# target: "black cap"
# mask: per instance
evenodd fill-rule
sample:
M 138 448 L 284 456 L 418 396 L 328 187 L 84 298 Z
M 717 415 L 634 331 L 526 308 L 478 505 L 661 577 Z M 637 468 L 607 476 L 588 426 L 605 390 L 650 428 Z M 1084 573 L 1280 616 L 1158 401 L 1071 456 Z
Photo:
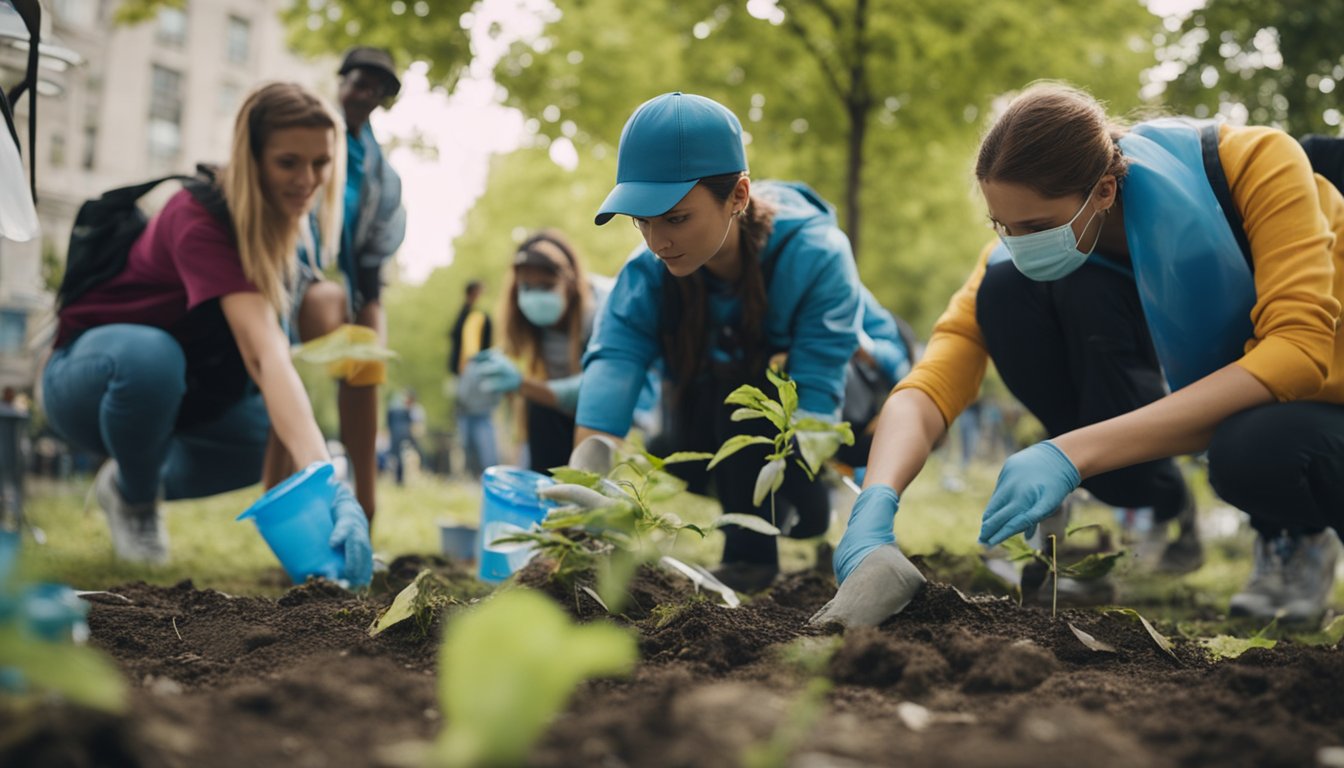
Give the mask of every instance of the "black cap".
M 391 84 L 388 96 L 396 96 L 399 92 L 401 85 L 393 58 L 387 50 L 373 47 L 355 47 L 346 52 L 338 73 L 343 76 L 353 69 L 360 68 L 372 69 L 381 72 L 390 80 Z

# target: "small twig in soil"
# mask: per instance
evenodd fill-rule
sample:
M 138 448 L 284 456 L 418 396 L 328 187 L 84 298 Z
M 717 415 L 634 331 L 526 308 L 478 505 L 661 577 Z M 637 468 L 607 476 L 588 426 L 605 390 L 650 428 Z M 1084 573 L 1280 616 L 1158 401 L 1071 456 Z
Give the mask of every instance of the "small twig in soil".
M 171 620 L 174 631 L 179 641 L 183 641 L 183 638 L 176 624 L 176 617 L 174 616 Z

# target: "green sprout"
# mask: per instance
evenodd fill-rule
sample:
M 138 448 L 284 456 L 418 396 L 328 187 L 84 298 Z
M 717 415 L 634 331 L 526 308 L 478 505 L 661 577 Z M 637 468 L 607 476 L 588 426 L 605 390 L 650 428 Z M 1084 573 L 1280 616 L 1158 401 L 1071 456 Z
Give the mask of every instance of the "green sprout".
M 762 419 L 769 421 L 776 429 L 775 436 L 749 435 L 736 435 L 725 441 L 711 459 L 708 468 L 712 469 L 725 459 L 750 445 L 768 445 L 772 449 L 758 474 L 753 495 L 753 505 L 760 506 L 768 494 L 771 500 L 771 523 L 777 523 L 775 512 L 775 494 L 782 485 L 788 460 L 791 456 L 811 481 L 841 445 L 854 445 L 855 438 L 848 422 L 832 423 L 812 417 L 799 417 L 797 387 L 793 380 L 769 368 L 766 376 L 778 391 L 778 401 L 772 399 L 758 388 L 750 385 L 740 386 L 725 398 L 725 403 L 739 406 L 729 417 L 735 422 Z
M 1090 554 L 1075 562 L 1061 565 L 1058 561 L 1056 534 L 1050 534 L 1050 551 L 1048 555 L 1030 545 L 1024 536 L 1011 537 L 1002 544 L 1008 552 L 1010 561 L 1032 560 L 1044 566 L 1052 582 L 1052 593 L 1051 615 L 1054 619 L 1057 614 L 1058 580 L 1061 576 L 1079 581 L 1094 581 L 1104 578 L 1124 555 L 1124 551 Z M 1067 528 L 1065 538 L 1084 530 L 1101 527 L 1095 524 L 1086 524 Z

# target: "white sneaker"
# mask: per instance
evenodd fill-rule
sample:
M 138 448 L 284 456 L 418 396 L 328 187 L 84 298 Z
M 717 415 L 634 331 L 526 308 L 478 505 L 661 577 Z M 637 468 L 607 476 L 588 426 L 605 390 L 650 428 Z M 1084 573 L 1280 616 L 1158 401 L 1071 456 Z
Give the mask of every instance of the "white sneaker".
M 1231 598 L 1230 613 L 1235 616 L 1249 616 L 1261 619 L 1279 618 L 1286 623 L 1314 622 L 1323 614 L 1332 593 L 1337 552 L 1333 534 L 1329 529 L 1312 535 L 1282 535 L 1272 539 L 1257 534 L 1253 572 L 1247 586 Z
M 1327 529 L 1315 534 L 1295 537 L 1292 551 L 1285 562 L 1283 603 L 1280 607 L 1280 615 L 1285 623 L 1309 623 L 1319 621 L 1327 606 L 1333 591 L 1337 549 L 1335 537 L 1331 530 Z
M 108 460 L 101 467 L 94 481 L 94 489 L 97 501 L 106 514 L 115 554 L 119 559 L 129 562 L 163 566 L 169 560 L 167 531 L 157 501 L 141 504 L 130 504 L 124 500 L 116 482 L 118 472 L 117 463 L 113 460 Z

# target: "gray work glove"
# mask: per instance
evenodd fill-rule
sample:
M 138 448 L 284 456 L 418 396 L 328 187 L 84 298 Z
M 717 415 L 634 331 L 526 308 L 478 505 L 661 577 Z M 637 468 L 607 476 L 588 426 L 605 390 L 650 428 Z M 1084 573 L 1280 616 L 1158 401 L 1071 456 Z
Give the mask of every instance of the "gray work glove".
M 582 441 L 573 450 L 569 458 L 568 467 L 595 473 L 604 477 L 610 472 L 619 459 L 618 455 L 619 445 L 615 439 L 604 435 L 591 435 Z
M 925 578 L 902 552 L 897 544 L 893 542 L 872 549 L 847 576 L 832 599 L 810 618 L 809 624 L 816 626 L 838 623 L 846 627 L 875 627 L 904 609 L 925 584 Z

